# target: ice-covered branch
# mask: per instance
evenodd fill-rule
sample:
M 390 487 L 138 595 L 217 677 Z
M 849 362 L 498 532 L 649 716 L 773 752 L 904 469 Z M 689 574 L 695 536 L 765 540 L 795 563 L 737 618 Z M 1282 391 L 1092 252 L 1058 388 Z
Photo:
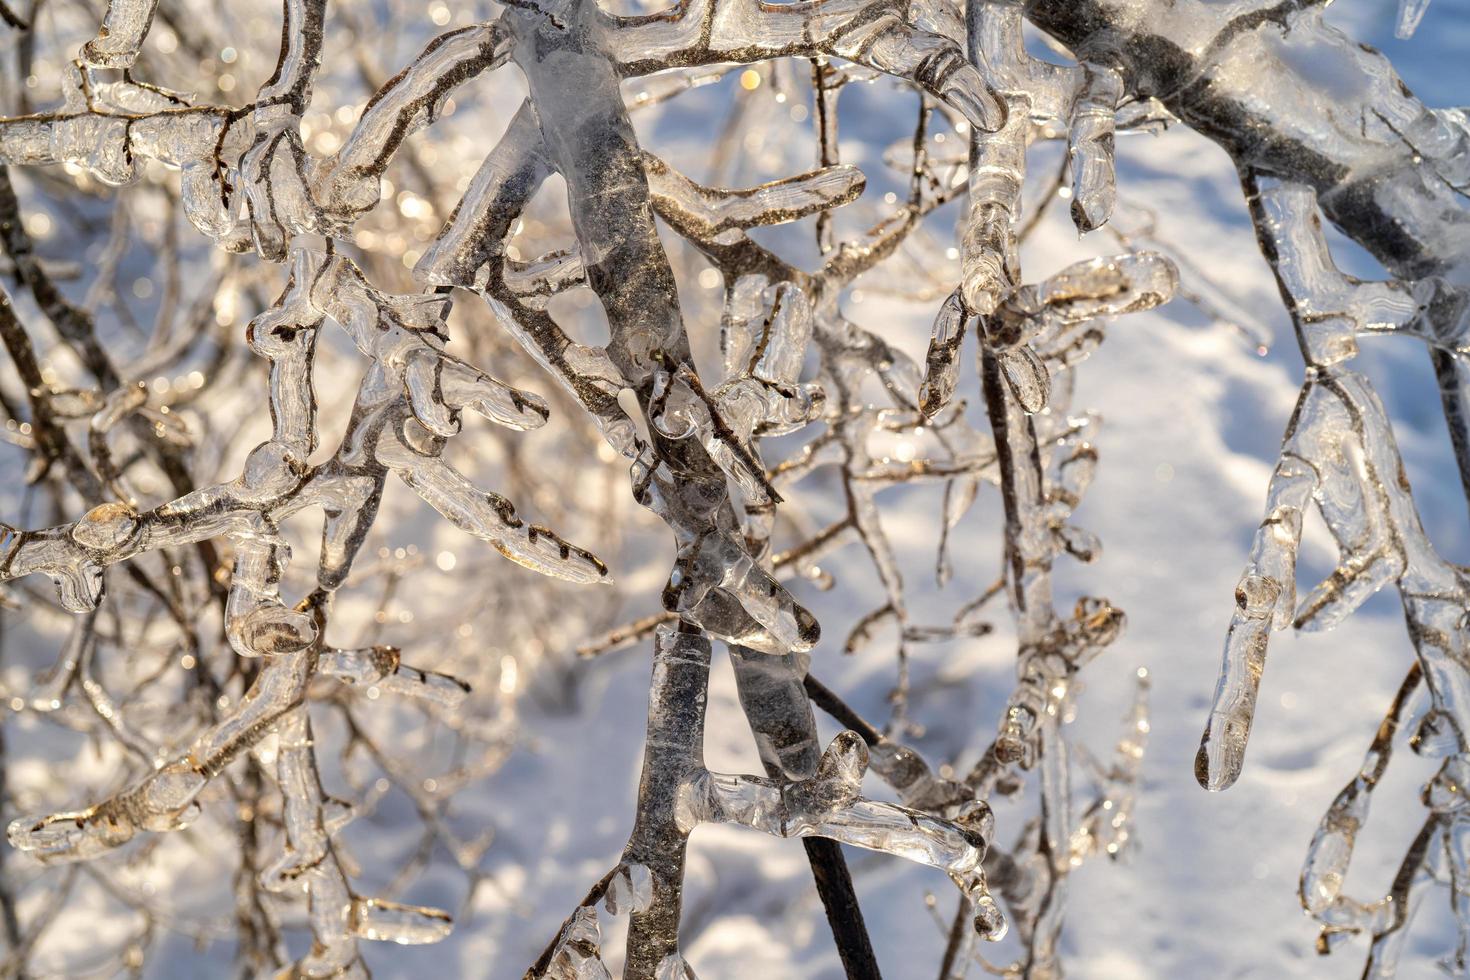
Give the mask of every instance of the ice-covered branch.
M 1177 118 L 1224 146 L 1240 168 L 1311 187 L 1328 219 L 1376 256 L 1392 274 L 1406 283 L 1440 277 L 1427 335 L 1449 338 L 1461 337 L 1469 270 L 1470 202 L 1463 189 L 1470 185 L 1470 138 L 1459 110 L 1432 110 L 1413 96 L 1381 53 L 1357 43 L 1323 21 L 1323 7 L 1313 4 L 1264 5 L 1243 11 L 1201 3 L 1028 0 L 1026 16 L 1074 51 L 1086 51 L 1125 74 L 1131 96 L 1160 99 Z M 1463 484 L 1470 495 L 1470 364 L 1438 348 L 1432 354 Z M 1332 72 L 1312 71 L 1311 65 L 1332 65 Z
M 1302 904 L 1325 925 L 1320 948 L 1326 953 L 1342 938 L 1365 930 L 1375 937 L 1365 976 L 1392 976 L 1413 903 L 1444 853 L 1462 939 L 1454 960 L 1463 970 L 1470 925 L 1458 895 L 1467 879 L 1441 836 L 1454 833 L 1466 813 L 1456 780 L 1465 758 L 1464 724 L 1470 678 L 1463 665 L 1464 611 L 1470 600 L 1464 570 L 1441 559 L 1427 538 L 1415 508 L 1389 420 L 1367 379 L 1346 366 L 1357 353 L 1356 335 L 1373 324 L 1405 325 L 1423 310 L 1395 284 L 1356 283 L 1336 272 L 1319 229 L 1312 190 L 1247 174 L 1247 194 L 1263 245 L 1293 317 L 1309 372 L 1268 490 L 1267 515 L 1255 537 L 1250 564 L 1241 578 L 1213 707 L 1196 761 L 1196 776 L 1207 789 L 1227 789 L 1241 773 L 1271 632 L 1290 625 L 1313 630 L 1334 628 L 1384 585 L 1396 584 L 1418 658 L 1384 722 L 1358 778 L 1339 794 L 1313 841 L 1302 876 Z M 1422 671 L 1432 704 L 1413 746 L 1422 754 L 1445 757 L 1443 768 L 1424 794 L 1432 817 L 1408 854 L 1389 898 L 1368 906 L 1339 894 L 1356 836 L 1367 816 L 1369 796 L 1387 766 L 1395 731 Z M 1340 558 L 1336 570 L 1299 603 L 1296 594 L 1296 561 L 1305 516 L 1313 501 L 1337 543 Z
M 937 98 L 954 106 L 975 128 L 994 131 L 1006 121 L 1006 110 L 955 41 L 919 28 L 909 22 L 911 4 L 902 0 L 801 0 L 795 3 L 772 3 L 765 0 L 684 0 L 666 11 L 640 17 L 613 18 L 610 49 L 624 73 L 643 74 L 673 65 L 695 65 L 722 62 L 744 63 L 780 57 L 811 57 L 823 54 L 846 58 L 884 72 L 909 79 Z
M 625 868 L 647 868 L 652 886 L 649 900 L 633 910 L 625 976 L 662 975 L 682 960 L 676 942 L 685 846 L 689 835 L 703 822 L 728 822 L 784 837 L 822 836 L 907 858 L 945 870 L 976 905 L 975 928 L 992 941 L 1004 935 L 1004 921 L 985 888 L 982 861 L 993 824 L 987 805 L 973 802 L 956 821 L 941 820 L 893 805 L 861 799 L 858 786 L 867 767 L 867 748 L 857 733 L 845 732 L 824 753 L 812 774 L 803 780 L 719 775 L 703 769 L 704 699 L 710 652 L 707 638 L 664 625 L 657 633 L 638 821 L 621 860 Z

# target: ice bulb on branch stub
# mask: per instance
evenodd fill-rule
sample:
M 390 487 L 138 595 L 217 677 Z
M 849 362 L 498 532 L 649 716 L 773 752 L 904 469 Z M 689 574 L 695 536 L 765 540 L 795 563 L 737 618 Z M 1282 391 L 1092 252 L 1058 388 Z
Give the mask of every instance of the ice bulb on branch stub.
M 352 906 L 352 931 L 361 937 L 370 940 L 391 942 L 406 945 L 415 945 L 439 942 L 449 934 L 453 925 L 451 917 L 440 910 L 425 907 L 405 905 L 381 899 L 356 899 Z

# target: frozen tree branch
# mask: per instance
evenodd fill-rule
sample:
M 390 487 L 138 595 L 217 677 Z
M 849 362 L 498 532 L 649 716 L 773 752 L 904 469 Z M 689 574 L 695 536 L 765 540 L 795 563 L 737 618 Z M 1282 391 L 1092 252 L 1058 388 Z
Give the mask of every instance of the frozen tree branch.
M 1338 797 L 1314 839 L 1303 874 L 1302 903 L 1324 926 L 1320 949 L 1326 953 L 1345 937 L 1365 931 L 1374 939 L 1365 976 L 1392 976 L 1405 930 L 1422 887 L 1434 879 L 1445 854 L 1456 912 L 1461 912 L 1459 875 L 1447 842 L 1462 811 L 1456 774 L 1465 755 L 1461 718 L 1469 681 L 1462 665 L 1466 584 L 1463 570 L 1439 558 L 1421 526 L 1387 416 L 1367 380 L 1346 366 L 1357 351 L 1357 334 L 1386 327 L 1403 328 L 1425 308 L 1404 299 L 1405 286 L 1347 281 L 1335 268 L 1317 225 L 1316 196 L 1307 188 L 1250 173 L 1246 190 L 1262 242 L 1295 322 L 1309 372 L 1268 491 L 1268 514 L 1256 536 L 1251 563 L 1240 581 L 1215 702 L 1196 763 L 1196 776 L 1209 790 L 1229 787 L 1241 772 L 1271 631 L 1291 625 L 1304 629 L 1332 629 L 1385 584 L 1397 584 L 1418 660 L 1377 737 L 1360 777 Z M 1432 815 L 1406 859 L 1389 897 L 1378 903 L 1362 904 L 1340 894 L 1358 830 L 1366 819 L 1369 796 L 1386 766 L 1398 719 L 1421 673 L 1427 680 L 1432 707 L 1414 744 L 1418 752 L 1446 759 L 1424 797 Z M 1341 551 L 1338 568 L 1299 604 L 1296 599 L 1295 562 L 1306 510 L 1314 500 Z M 1450 962 L 1464 969 L 1464 939 Z M 1461 917 L 1462 938 L 1470 928 Z
M 1455 337 L 1462 331 L 1466 274 L 1466 127 L 1457 110 L 1430 110 L 1407 90 L 1382 54 L 1359 45 L 1323 22 L 1321 6 L 1293 2 L 1213 8 L 1197 3 L 1174 5 L 1093 0 L 1080 4 L 1034 0 L 1026 5 L 1027 16 L 1074 51 L 1103 51 L 1138 96 L 1158 98 L 1182 121 L 1220 143 L 1241 166 L 1313 188 L 1327 217 L 1377 257 L 1392 274 L 1410 282 L 1439 278 L 1444 282 L 1430 317 L 1433 336 Z M 1446 351 L 1431 351 L 1463 483 L 1470 495 L 1470 370 Z M 1310 75 L 1299 66 L 1318 63 L 1338 66 L 1331 78 Z M 1268 91 L 1255 83 L 1264 72 L 1277 81 Z

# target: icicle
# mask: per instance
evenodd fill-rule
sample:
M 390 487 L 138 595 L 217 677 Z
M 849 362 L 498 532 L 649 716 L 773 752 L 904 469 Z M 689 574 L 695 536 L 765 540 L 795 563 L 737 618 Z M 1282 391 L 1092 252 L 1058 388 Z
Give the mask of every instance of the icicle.
M 1399 0 L 1397 18 L 1395 28 L 1395 36 L 1404 41 L 1412 37 L 1429 6 L 1429 0 Z
M 81 56 L 88 65 L 99 68 L 130 68 L 135 62 L 156 10 L 157 0 L 110 0 L 99 35 L 83 46 Z
M 965 323 L 964 304 L 960 291 L 956 289 L 943 304 L 934 322 L 930 344 L 927 355 L 924 380 L 919 393 L 920 407 L 926 417 L 931 419 L 949 403 L 958 382 L 958 354 L 963 339 Z
M 1085 62 L 1080 65 L 1077 91 L 1069 133 L 1073 191 L 1071 215 L 1080 234 L 1085 234 L 1104 225 L 1112 214 L 1115 198 L 1114 160 L 1113 155 L 1115 112 L 1124 92 L 1123 77 L 1112 67 Z

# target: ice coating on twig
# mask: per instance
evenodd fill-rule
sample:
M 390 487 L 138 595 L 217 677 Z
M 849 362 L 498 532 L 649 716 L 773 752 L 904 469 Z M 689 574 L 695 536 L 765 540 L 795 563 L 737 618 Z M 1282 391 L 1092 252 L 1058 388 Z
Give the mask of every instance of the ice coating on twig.
M 961 810 L 952 824 L 894 805 L 859 798 L 860 780 L 867 767 L 867 748 L 857 732 L 841 733 L 824 753 L 813 775 L 804 781 L 783 783 L 763 778 L 706 773 L 687 789 L 679 817 L 691 829 L 699 822 L 733 823 L 780 837 L 822 836 L 860 847 L 889 852 L 946 871 L 975 907 L 975 929 L 987 940 L 1000 941 L 1006 929 L 1000 910 L 986 889 L 982 863 L 993 821 L 987 805 L 973 802 Z
M 1303 906 L 1310 914 L 1319 917 L 1339 898 L 1359 831 L 1367 820 L 1372 793 L 1385 772 L 1393 750 L 1393 742 L 1424 676 L 1417 660 L 1412 666 L 1371 744 L 1359 773 L 1338 795 L 1321 821 L 1309 847 L 1302 871 L 1299 891 Z
M 1376 741 L 1361 775 L 1330 810 L 1307 862 L 1302 899 L 1324 924 L 1323 952 L 1359 931 L 1374 938 L 1365 976 L 1392 976 L 1412 912 L 1435 879 L 1460 880 L 1447 828 L 1460 811 L 1455 774 L 1464 746 L 1455 717 L 1466 688 L 1459 657 L 1465 596 L 1461 572 L 1434 556 L 1417 522 L 1386 418 L 1364 379 L 1343 368 L 1366 333 L 1397 330 L 1429 342 L 1462 472 L 1466 472 L 1463 343 L 1464 224 L 1462 130 L 1445 111 L 1429 110 L 1412 97 L 1378 53 L 1354 43 L 1322 22 L 1320 8 L 1304 7 L 1276 23 L 1253 23 L 1199 3 L 1142 3 L 1123 8 L 1100 3 L 1029 3 L 1027 14 L 1077 52 L 1106 53 L 1140 95 L 1157 95 L 1182 119 L 1223 144 L 1241 166 L 1284 177 L 1249 191 L 1264 252 L 1275 267 L 1309 366 L 1308 382 L 1271 483 L 1267 512 L 1241 583 L 1214 710 L 1197 765 L 1202 782 L 1219 789 L 1238 775 L 1269 632 L 1292 622 L 1329 627 L 1384 583 L 1398 583 L 1433 705 L 1412 742 L 1450 757 L 1425 796 L 1432 811 L 1384 899 L 1364 904 L 1340 895 L 1340 875 L 1388 749 Z M 1343 552 L 1340 568 L 1298 609 L 1295 599 L 1294 560 L 1304 510 L 1313 493 Z M 1317 218 L 1318 203 L 1329 218 L 1383 260 L 1400 282 L 1358 283 L 1339 274 L 1327 256 Z M 1196 37 L 1193 50 L 1158 60 L 1154 40 Z M 1425 5 L 1403 4 L 1401 26 L 1411 27 Z M 1208 91 L 1179 83 L 1209 75 Z M 1303 69 L 1307 66 L 1333 65 L 1332 78 Z M 1462 969 L 1463 942 L 1446 965 Z M 1259 79 L 1276 79 L 1267 93 Z
M 318 661 L 317 671 L 355 686 L 375 685 L 383 690 L 431 701 L 450 709 L 461 703 L 469 692 L 468 685 L 448 675 L 418 670 L 402 663 L 398 649 L 391 647 L 381 646 L 363 650 L 324 649 Z
M 1463 342 L 1456 338 L 1464 326 L 1443 321 L 1436 295 L 1441 289 L 1435 280 L 1427 279 L 1405 284 L 1394 282 L 1363 282 L 1343 275 L 1332 262 L 1318 212 L 1316 194 L 1306 185 L 1273 180 L 1260 181 L 1255 207 L 1263 251 L 1272 261 L 1299 332 L 1299 338 L 1309 365 L 1327 366 L 1356 356 L 1358 333 L 1401 331 L 1456 352 L 1465 352 Z
M 968 186 L 969 203 L 962 240 L 963 277 L 960 291 L 967 309 L 976 314 L 992 313 L 1007 292 L 1019 284 L 1017 247 L 1013 226 L 1019 217 L 1021 188 L 1025 171 L 1025 151 L 1029 128 L 1028 103 L 1022 78 L 1028 58 L 1023 49 L 1021 36 L 1022 12 L 1020 3 L 1005 2 L 977 2 L 967 7 L 971 59 L 978 63 L 984 61 L 996 75 L 1007 100 L 1006 125 L 993 134 L 977 130 L 971 133 L 971 170 Z
M 1056 970 L 1068 872 L 1087 853 L 1107 847 L 1092 848 L 1101 814 L 1117 808 L 1118 823 L 1108 825 L 1115 844 L 1127 833 L 1128 815 L 1110 790 L 1074 824 L 1069 751 L 1061 726 L 1068 714 L 1074 674 L 1120 633 L 1124 615 L 1102 599 L 1083 599 L 1069 621 L 1056 617 L 1049 574 L 1056 555 L 1065 552 L 1089 561 L 1097 549 L 1089 535 L 1064 523 L 1087 486 L 1095 454 L 1077 433 L 1055 433 L 1047 423 L 1064 409 L 1071 382 L 1066 374 L 1102 340 L 1101 317 L 1148 309 L 1171 298 L 1178 279 L 1172 263 L 1151 252 L 1078 264 L 1037 285 L 1023 287 L 1016 248 L 1024 152 L 1031 133 L 1026 113 L 1056 113 L 1071 120 L 1077 225 L 1085 232 L 1107 220 L 1112 196 L 1111 111 L 1120 97 L 1117 74 L 1090 68 L 1068 69 L 1037 62 L 1022 47 L 1020 6 L 1007 3 L 971 4 L 967 20 L 971 55 L 987 64 L 1011 104 L 1009 121 L 1004 131 L 971 135 L 969 210 L 963 229 L 961 301 L 981 318 L 980 374 L 998 455 L 998 478 L 1006 514 L 1004 589 L 1016 616 L 1019 644 L 1017 688 L 1009 700 L 994 745 L 966 780 L 983 793 L 998 784 L 1010 766 L 1040 769 L 1042 817 L 1017 843 L 1013 853 L 993 858 L 992 879 L 1018 924 L 1024 955 L 1008 969 L 1043 976 Z M 970 953 L 953 942 L 941 973 L 959 977 Z M 1073 112 L 1057 88 L 1071 73 L 1078 95 Z M 1137 783 L 1125 768 L 1118 783 Z
M 822 53 L 846 58 L 893 75 L 908 78 L 938 98 L 953 105 L 972 125 L 990 132 L 1004 124 L 1006 110 L 972 63 L 967 63 L 959 46 L 948 38 L 921 29 L 907 22 L 908 4 L 889 0 L 850 0 L 750 6 L 729 0 L 699 0 L 673 8 L 669 15 L 615 18 L 610 48 L 624 73 L 641 74 L 670 63 L 695 65 L 726 61 L 741 63 L 783 56 L 811 57 Z
M 766 777 L 728 777 L 728 809 L 776 831 L 813 827 L 887 842 L 891 812 L 845 802 L 857 752 L 844 735 L 824 776 L 809 703 L 818 624 L 796 597 L 851 575 L 842 547 L 861 547 L 883 594 L 846 635 L 850 652 L 892 637 L 897 676 L 884 731 L 828 700 L 872 749 L 874 769 L 934 833 L 901 843 L 948 865 L 970 860 L 949 830 L 966 803 L 1017 787 L 1025 765 L 1040 771 L 1042 814 L 985 864 L 1026 951 L 1012 972 L 1054 973 L 1066 872 L 1078 857 L 1121 845 L 1140 738 L 1125 739 L 1115 766 L 1095 773 L 1100 801 L 1074 821 L 1066 729 L 1078 670 L 1118 634 L 1122 613 L 1101 599 L 1059 616 L 1052 603 L 1051 566 L 1062 552 L 1089 561 L 1100 545 L 1072 519 L 1098 460 L 1095 418 L 1070 411 L 1071 370 L 1103 339 L 1103 318 L 1159 304 L 1176 286 L 1172 265 L 1152 254 L 1097 260 L 1028 285 L 1018 265 L 1025 153 L 1032 141 L 1067 136 L 1074 224 L 1085 233 L 1108 219 L 1114 201 L 1113 133 L 1186 121 L 1271 175 L 1253 204 L 1312 370 L 1238 599 L 1217 710 L 1201 765 L 1216 784 L 1235 778 L 1271 627 L 1333 625 L 1382 584 L 1400 585 L 1433 706 L 1411 737 L 1418 750 L 1447 760 L 1427 793 L 1432 813 L 1383 903 L 1327 902 L 1328 946 L 1358 930 L 1375 934 L 1371 971 L 1388 973 L 1414 902 L 1439 875 L 1466 891 L 1455 842 L 1462 833 L 1462 575 L 1423 543 L 1383 413 L 1363 379 L 1342 367 L 1367 333 L 1408 333 L 1429 345 L 1462 443 L 1466 346 L 1464 190 L 1470 182 L 1464 112 L 1419 105 L 1381 59 L 1324 25 L 1317 4 L 1261 11 L 1181 0 L 974 2 L 965 13 L 948 4 L 853 0 L 768 5 L 707 0 L 616 16 L 586 3 L 527 3 L 429 39 L 399 73 L 363 52 L 356 67 L 371 95 L 332 105 L 345 72 L 317 73 L 330 29 L 358 29 L 349 4 L 287 0 L 277 69 L 244 105 L 210 105 L 110 72 L 136 62 L 154 4 L 119 0 L 61 85 L 61 107 L 0 121 L 0 158 L 19 165 L 62 165 L 69 177 L 159 194 L 220 248 L 291 264 L 287 293 L 250 327 L 249 346 L 268 361 L 272 437 L 249 454 L 239 474 L 193 486 L 182 450 L 201 447 L 144 382 L 179 338 L 165 337 L 141 364 L 117 359 L 37 276 L 17 205 L 1 217 L 15 270 L 98 390 L 52 385 L 5 296 L 0 327 L 23 383 L 30 431 L 12 433 L 66 505 L 50 530 L 3 529 L 4 580 L 48 574 L 81 624 L 28 702 L 64 712 L 84 700 L 114 733 L 129 732 L 93 670 L 100 637 L 126 596 L 149 593 L 185 624 L 198 612 L 176 576 L 212 595 L 236 693 L 188 753 L 92 811 L 16 833 L 45 854 L 105 848 L 114 838 L 191 819 L 194 796 L 228 759 L 275 750 L 287 855 L 269 881 L 290 892 L 305 883 L 315 944 L 297 973 L 362 975 L 356 938 L 433 939 L 445 926 L 437 914 L 352 897 L 329 842 L 341 809 L 321 792 L 304 678 L 318 677 L 316 710 L 395 691 L 430 700 L 437 719 L 466 699 L 453 678 L 408 667 L 377 637 L 328 642 L 328 594 L 344 586 L 393 473 L 453 523 L 518 562 L 573 581 L 606 581 L 602 562 L 523 518 L 444 459 L 469 410 L 516 430 L 542 424 L 549 403 L 489 377 L 445 344 L 452 286 L 472 289 L 632 469 L 635 493 L 668 524 L 677 553 L 662 605 L 609 643 L 676 628 L 690 658 L 711 635 L 727 642 Z M 984 636 L 986 600 L 1004 593 L 1018 616 L 1018 677 L 994 742 L 963 786 L 909 746 L 907 653 L 914 644 Z M 917 621 L 880 496 L 888 487 L 942 486 L 936 579 L 953 584 L 949 554 L 975 497 L 997 485 L 1006 511 L 1005 575 L 940 623 Z M 719 146 L 697 181 L 640 144 L 627 117 L 726 76 L 735 107 L 721 145 L 739 148 L 809 93 L 817 146 L 778 156 L 784 177 L 748 177 Z M 680 867 L 672 868 L 668 792 L 696 768 L 674 753 L 650 768 L 635 838 L 651 862 L 625 861 L 606 887 L 610 903 L 635 914 L 633 976 L 692 976 L 677 946 Z M 435 239 L 432 227 L 458 190 L 417 153 L 461 84 L 514 58 L 531 83 L 529 98 Z M 915 130 L 882 159 L 909 188 L 878 208 L 836 138 L 838 98 L 882 71 L 919 96 Z M 311 388 L 317 339 L 330 318 L 369 361 L 341 444 L 321 455 Z M 918 297 L 938 316 L 924 370 L 866 326 L 859 292 Z M 1342 550 L 1341 567 L 1297 609 L 1293 571 L 1302 512 L 1313 492 Z M 1356 283 L 1330 266 L 1316 221 L 1318 207 L 1385 258 L 1396 281 Z M 316 593 L 297 603 L 285 524 L 315 505 L 325 510 Z M 393 165 L 394 207 L 431 223 L 415 240 L 423 292 L 401 285 L 406 239 L 370 228 Z M 574 236 L 521 251 L 541 217 L 530 199 L 553 171 L 566 180 Z M 723 291 L 723 372 L 695 370 L 696 284 Z M 974 428 L 956 394 L 964 328 L 978 324 L 989 434 Z M 552 951 L 569 975 L 606 973 L 584 902 Z M 205 24 L 159 36 L 146 55 L 174 71 L 228 39 Z M 811 219 L 819 258 L 805 269 L 761 244 L 751 229 Z M 561 309 L 589 288 L 608 314 L 610 344 L 581 343 Z M 965 197 L 958 269 L 923 219 Z M 1077 64 L 1053 65 L 1025 53 L 1023 16 L 1061 40 Z M 794 501 L 809 476 L 840 490 L 841 506 L 816 521 Z M 137 479 L 139 455 L 157 460 L 173 488 L 159 504 Z M 1342 836 L 1327 835 L 1314 882 L 1335 874 Z M 669 261 L 654 216 L 699 257 Z M 1323 92 L 1330 77 L 1361 86 L 1350 99 Z M 944 972 L 962 974 L 972 957 L 960 941 Z M 1403 3 L 1400 31 L 1419 23 L 1425 4 Z M 866 232 L 844 230 L 847 213 L 876 214 Z M 135 734 L 118 739 L 145 761 L 155 749 Z M 704 697 L 703 679 L 690 677 L 681 706 Z M 87 446 L 73 445 L 70 420 L 88 420 Z M 372 743 L 349 716 L 353 751 Z M 521 500 L 567 497 L 560 486 Z M 160 179 L 147 160 L 181 171 Z
M 550 960 L 543 971 L 531 975 L 551 980 L 611 980 L 612 975 L 601 959 L 601 936 L 596 909 L 591 906 L 581 906 L 573 913 L 559 934 L 552 949 Z
M 398 147 L 418 129 L 433 123 L 455 87 L 483 72 L 493 70 L 509 58 L 509 36 L 497 22 L 448 31 L 430 41 L 416 59 L 380 89 L 363 110 L 350 136 L 331 159 L 323 162 L 314 175 L 317 196 L 326 211 L 342 213 L 348 221 L 379 203 L 380 179 Z

